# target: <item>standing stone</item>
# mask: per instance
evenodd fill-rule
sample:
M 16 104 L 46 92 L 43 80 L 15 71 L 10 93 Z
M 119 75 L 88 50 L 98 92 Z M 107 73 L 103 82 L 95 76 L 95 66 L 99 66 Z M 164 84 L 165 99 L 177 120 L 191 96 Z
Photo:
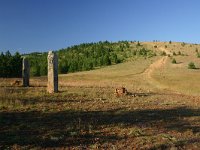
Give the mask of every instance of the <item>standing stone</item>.
M 24 87 L 28 87 L 29 85 L 30 71 L 30 67 L 28 59 L 24 57 L 23 60 L 22 76 L 23 78 L 23 85 Z
M 48 76 L 47 91 L 49 93 L 53 93 L 58 92 L 58 59 L 56 54 L 51 51 L 49 51 L 47 59 L 48 63 Z

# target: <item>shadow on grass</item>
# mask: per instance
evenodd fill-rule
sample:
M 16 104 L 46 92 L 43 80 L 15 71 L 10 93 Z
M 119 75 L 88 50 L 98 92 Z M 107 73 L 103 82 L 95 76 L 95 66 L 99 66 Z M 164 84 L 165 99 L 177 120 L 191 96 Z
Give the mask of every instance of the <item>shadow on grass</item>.
M 182 64 L 184 62 L 176 62 L 176 64 Z
M 81 111 L 71 111 L 51 112 L 45 113 L 37 111 L 25 112 L 0 112 L 0 148 L 3 149 L 9 146 L 16 144 L 22 146 L 28 146 L 46 148 L 64 147 L 77 146 L 88 146 L 97 143 L 101 144 L 109 142 L 114 143 L 125 138 L 112 133 L 101 129 L 103 128 L 110 128 L 119 126 L 126 127 L 130 127 L 134 125 L 141 127 L 147 126 L 146 127 L 170 130 L 174 130 L 179 132 L 183 132 L 189 130 L 195 133 L 200 132 L 200 127 L 193 122 L 189 122 L 183 118 L 188 117 L 200 117 L 200 110 L 194 109 L 190 109 L 183 107 L 178 108 L 162 110 L 144 110 L 126 111 L 122 110 L 100 111 L 91 111 L 87 112 Z M 165 145 L 160 145 L 161 148 Z
M 193 138 L 191 139 L 185 140 L 181 140 L 176 143 L 172 146 L 173 145 L 167 144 L 161 144 L 154 146 L 148 149 L 151 150 L 156 150 L 160 149 L 158 150 L 162 149 L 160 150 L 165 149 L 173 149 L 172 147 L 174 147 L 174 150 L 175 149 L 178 149 L 176 148 L 175 147 L 184 147 L 184 145 L 191 145 L 197 143 L 199 144 L 200 143 L 200 139 L 198 138 Z M 200 149 L 196 147 L 195 149 Z
M 140 92 L 137 92 L 133 93 L 128 93 L 128 95 L 131 95 L 135 97 L 145 97 L 150 96 L 157 95 L 159 94 L 151 92 L 149 93 Z

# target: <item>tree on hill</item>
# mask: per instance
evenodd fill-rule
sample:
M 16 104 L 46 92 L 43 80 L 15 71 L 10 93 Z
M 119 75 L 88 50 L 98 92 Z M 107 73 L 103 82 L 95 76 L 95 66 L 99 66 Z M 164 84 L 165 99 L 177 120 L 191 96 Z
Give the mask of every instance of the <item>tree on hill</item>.
M 17 51 L 13 56 L 8 50 L 4 55 L 3 51 L 0 56 L 0 77 L 21 77 L 22 75 L 22 60 L 21 56 Z
M 195 62 L 190 62 L 188 65 L 188 69 L 196 69 L 196 67 L 194 63 Z
M 173 64 L 176 64 L 177 62 L 175 58 L 173 58 L 172 61 Z
M 74 72 L 78 71 L 91 70 L 97 67 L 106 66 L 113 64 L 121 63 L 131 57 L 152 57 L 156 55 L 154 52 L 143 47 L 139 42 L 138 43 L 134 42 L 131 46 L 129 41 L 109 42 L 107 41 L 103 42 L 101 41 L 96 43 L 84 43 L 79 45 L 75 45 L 70 47 L 61 49 L 56 52 L 58 56 L 58 69 L 59 73 L 63 73 Z M 6 76 L 10 77 L 13 75 L 15 76 L 21 74 L 21 67 L 22 61 L 21 56 L 18 52 L 13 56 L 8 52 L 4 53 L 6 54 L 1 53 L 0 66 L 0 70 L 1 76 Z M 30 76 L 42 76 L 47 75 L 47 58 L 48 52 L 43 53 L 33 52 L 35 53 L 26 54 L 26 56 L 29 60 L 30 64 Z M 135 49 L 132 48 L 132 45 L 134 45 Z M 15 66 L 15 68 L 12 67 Z

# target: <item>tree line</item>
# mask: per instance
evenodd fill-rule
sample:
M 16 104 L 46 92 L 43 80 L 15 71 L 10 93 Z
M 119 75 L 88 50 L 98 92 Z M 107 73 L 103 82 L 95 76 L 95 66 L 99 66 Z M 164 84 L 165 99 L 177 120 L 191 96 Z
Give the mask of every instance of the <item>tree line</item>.
M 123 61 L 124 61 L 125 58 L 122 53 L 127 50 L 130 46 L 130 44 L 126 41 L 122 41 L 113 43 L 106 41 L 102 42 L 92 43 L 86 43 L 69 47 L 67 48 L 61 49 L 57 51 L 56 52 L 58 56 L 58 72 L 62 74 L 63 73 L 75 72 L 80 71 L 85 71 L 94 69 L 99 67 L 106 66 L 119 63 Z M 30 62 L 31 68 L 30 72 L 31 76 L 37 76 L 46 75 L 47 73 L 47 57 L 48 53 L 32 53 L 27 55 L 28 58 Z
M 120 42 L 110 42 L 106 41 L 102 42 L 101 41 L 96 43 L 87 43 L 76 45 L 66 48 L 61 49 L 56 52 L 58 56 L 58 70 L 60 74 L 65 73 L 90 70 L 109 65 L 116 64 L 126 61 L 129 57 L 151 57 L 156 55 L 154 52 L 145 48 L 138 42 L 118 41 Z M 0 60 L 0 77 L 20 77 L 22 70 L 22 57 L 27 57 L 30 63 L 30 76 L 42 76 L 47 75 L 47 58 L 48 52 L 41 53 L 35 52 L 33 53 L 20 55 L 18 52 L 13 56 L 8 52 L 4 53 L 1 53 Z
M 0 77 L 7 77 L 5 78 L 12 77 L 21 77 L 22 75 L 22 59 L 21 55 L 17 52 L 13 55 L 8 51 L 4 53 L 2 52 L 1 51 L 0 58 Z

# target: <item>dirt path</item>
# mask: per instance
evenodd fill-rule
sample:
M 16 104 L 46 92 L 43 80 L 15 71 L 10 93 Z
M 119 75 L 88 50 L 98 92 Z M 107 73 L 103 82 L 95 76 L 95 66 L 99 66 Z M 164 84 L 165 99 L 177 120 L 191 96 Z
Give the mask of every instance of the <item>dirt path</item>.
M 168 55 L 172 55 L 172 53 L 170 51 L 163 47 L 162 47 L 157 48 L 161 51 L 167 52 L 165 53 Z
M 153 73 L 158 70 L 160 71 L 160 75 L 161 73 L 161 71 L 164 67 L 167 61 L 168 57 L 169 56 L 164 56 L 158 60 L 154 62 L 144 71 L 143 75 L 145 80 L 146 80 L 151 84 L 159 88 L 160 88 L 160 83 L 157 83 L 159 82 L 155 80 L 152 76 Z M 171 55 L 171 52 L 168 50 L 162 47 L 157 48 L 161 51 L 167 52 L 166 53 L 167 55 Z
M 164 57 L 163 57 L 160 59 L 151 64 L 144 72 L 143 74 L 147 77 L 145 78 L 152 79 L 152 75 L 154 71 L 159 69 L 163 68 L 166 63 L 167 59 L 167 56 L 166 56 Z

